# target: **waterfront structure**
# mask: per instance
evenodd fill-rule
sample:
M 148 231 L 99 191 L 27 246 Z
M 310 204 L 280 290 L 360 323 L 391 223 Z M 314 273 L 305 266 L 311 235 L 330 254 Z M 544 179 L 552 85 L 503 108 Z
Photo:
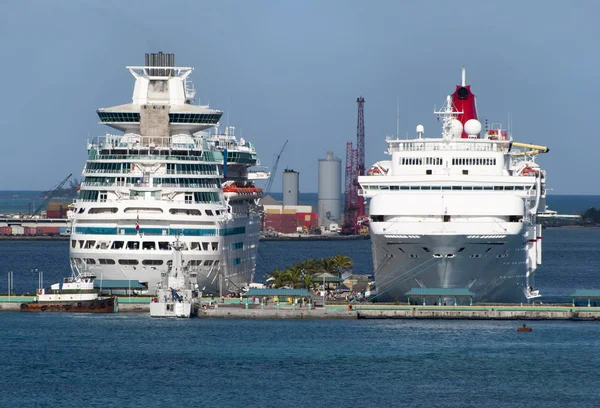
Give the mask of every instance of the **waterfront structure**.
M 510 133 L 497 124 L 483 129 L 477 118 L 475 97 L 466 83 L 464 69 L 461 83 L 452 96 L 448 96 L 442 109 L 436 112 L 442 125 L 442 138 L 425 138 L 423 125 L 417 126 L 415 139 L 386 138 L 390 159 L 375 163 L 365 176 L 359 177 L 360 194 L 370 200 L 370 228 L 378 301 L 407 300 L 406 293 L 415 288 L 450 288 L 471 290 L 477 302 L 519 302 L 541 296 L 533 282 L 533 274 L 542 260 L 542 229 L 537 217 L 546 207 L 546 174 L 535 161 L 536 155 L 548 151 L 545 147 L 514 142 Z
M 299 203 L 299 173 L 291 169 L 285 169 L 283 176 L 282 184 L 283 192 L 283 206 L 297 206 Z
M 176 241 L 172 244 L 173 252 L 172 264 L 168 268 L 168 270 L 161 273 L 161 281 L 157 291 L 157 295 L 150 304 L 150 313 L 151 317 L 173 317 L 188 318 L 196 314 L 197 310 L 200 305 L 199 293 L 197 285 L 197 271 L 190 268 L 184 265 L 182 256 L 182 252 L 183 247 L 180 241 Z
M 327 227 L 332 223 L 340 224 L 341 200 L 341 160 L 334 156 L 333 152 L 327 152 L 327 157 L 324 159 L 319 159 L 318 166 L 318 202 L 319 224 Z
M 145 66 L 126 67 L 135 79 L 132 103 L 97 110 L 101 122 L 124 133 L 96 138 L 88 142 L 88 155 L 78 196 L 69 214 L 71 222 L 70 259 L 75 268 L 84 265 L 101 279 L 134 280 L 148 285 L 152 291 L 171 262 L 173 242 L 179 238 L 184 265 L 197 270 L 198 289 L 206 293 L 246 286 L 252 281 L 255 269 L 260 223 L 256 202 L 263 192 L 254 186 L 252 179 L 261 178 L 248 170 L 259 163 L 254 146 L 243 138 L 237 139 L 231 126 L 220 132 L 218 123 L 223 113 L 206 105 L 194 105 L 195 90 L 188 79 L 193 69 L 189 67 L 176 67 L 173 54 L 146 54 Z

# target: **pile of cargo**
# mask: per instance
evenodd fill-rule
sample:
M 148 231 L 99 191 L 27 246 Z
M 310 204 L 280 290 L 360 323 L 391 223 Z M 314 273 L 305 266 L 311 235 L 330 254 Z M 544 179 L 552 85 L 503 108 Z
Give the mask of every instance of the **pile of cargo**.
M 66 218 L 69 208 L 70 202 L 62 202 L 56 201 L 54 202 L 50 202 L 46 208 L 46 218 L 51 218 L 55 219 L 60 218 Z

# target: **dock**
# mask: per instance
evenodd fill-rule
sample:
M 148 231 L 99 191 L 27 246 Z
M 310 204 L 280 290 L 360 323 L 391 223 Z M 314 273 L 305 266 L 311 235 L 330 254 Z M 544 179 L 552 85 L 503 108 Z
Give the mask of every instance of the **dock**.
M 225 299 L 223 303 L 207 300 L 199 313 L 199 318 L 234 318 L 257 319 L 322 319 L 326 320 L 347 319 L 424 319 L 473 320 L 573 320 L 600 321 L 600 307 L 544 304 L 526 305 L 495 305 L 451 306 L 363 303 L 340 304 L 315 307 L 285 304 L 272 304 L 262 307 L 258 304 L 246 303 L 237 299 Z M 131 297 L 121 296 L 118 301 L 120 313 L 149 313 L 150 297 Z M 21 303 L 33 301 L 35 296 L 10 296 L 0 296 L 0 311 L 19 311 Z

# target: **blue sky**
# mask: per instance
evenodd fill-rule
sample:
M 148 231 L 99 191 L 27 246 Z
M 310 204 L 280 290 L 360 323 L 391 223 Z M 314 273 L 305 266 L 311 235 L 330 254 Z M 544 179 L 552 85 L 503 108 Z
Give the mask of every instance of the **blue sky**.
M 110 131 L 98 123 L 95 109 L 131 102 L 133 79 L 124 66 L 142 64 L 144 52 L 175 52 L 177 64 L 196 67 L 192 77 L 201 101 L 228 112 L 229 121 L 246 139 L 254 142 L 264 165 L 269 166 L 286 139 L 291 140 L 281 159 L 273 191 L 281 191 L 281 172 L 285 167 L 300 171 L 300 192 L 317 192 L 317 160 L 330 150 L 343 159 L 346 141 L 356 141 L 357 96 L 365 97 L 366 165 L 385 158 L 385 135 L 396 133 L 396 102 L 399 97 L 401 136 L 413 135 L 416 124 L 422 123 L 428 136 L 439 136 L 439 126 L 432 112 L 459 83 L 461 66 L 467 66 L 467 79 L 478 99 L 479 118 L 506 124 L 508 112 L 512 114 L 515 140 L 550 146 L 550 153 L 540 158 L 539 162 L 548 172 L 548 185 L 555 194 L 600 194 L 598 148 L 596 100 L 599 94 L 599 55 L 598 51 L 600 2 L 514 1 L 491 2 L 473 1 L 447 2 L 359 1 L 35 1 L 4 1 L 0 6 L 1 76 L 3 80 L 0 113 L 3 147 L 0 151 L 0 189 L 48 189 L 71 173 L 79 177 L 86 158 L 86 138 Z

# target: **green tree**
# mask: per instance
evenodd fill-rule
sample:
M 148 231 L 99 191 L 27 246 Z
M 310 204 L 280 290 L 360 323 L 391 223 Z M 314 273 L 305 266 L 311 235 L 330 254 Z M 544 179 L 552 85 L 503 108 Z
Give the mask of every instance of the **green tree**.
M 353 264 L 353 261 L 347 256 L 341 255 L 337 255 L 331 258 L 332 263 L 333 261 L 334 268 L 336 273 L 341 277 L 342 273 L 352 268 Z
M 314 275 L 312 274 L 308 274 L 304 275 L 303 283 L 303 287 L 309 290 L 312 290 L 315 284 L 314 279 Z

